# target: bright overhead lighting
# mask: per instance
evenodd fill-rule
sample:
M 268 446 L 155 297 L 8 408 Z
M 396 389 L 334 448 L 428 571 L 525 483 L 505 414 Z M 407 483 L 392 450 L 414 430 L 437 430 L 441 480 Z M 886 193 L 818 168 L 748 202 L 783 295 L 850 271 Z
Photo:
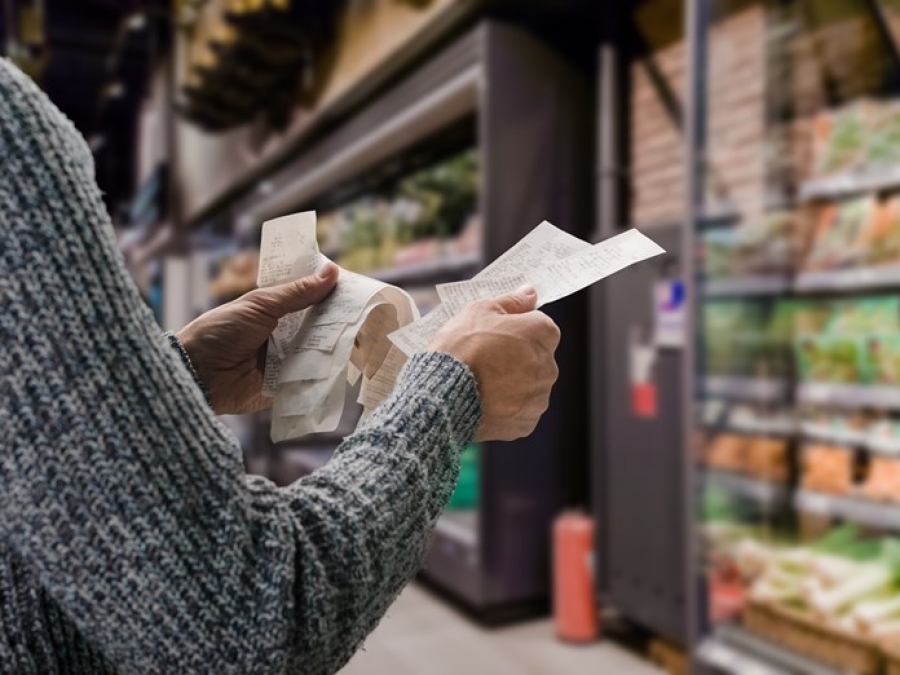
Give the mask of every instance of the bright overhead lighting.
M 117 99 L 123 97 L 125 94 L 125 89 L 124 85 L 120 82 L 114 82 L 107 85 L 104 92 L 107 99 Z
M 133 14 L 127 19 L 126 26 L 129 31 L 134 32 L 142 31 L 147 26 L 147 20 L 146 15 L 142 12 L 138 12 Z

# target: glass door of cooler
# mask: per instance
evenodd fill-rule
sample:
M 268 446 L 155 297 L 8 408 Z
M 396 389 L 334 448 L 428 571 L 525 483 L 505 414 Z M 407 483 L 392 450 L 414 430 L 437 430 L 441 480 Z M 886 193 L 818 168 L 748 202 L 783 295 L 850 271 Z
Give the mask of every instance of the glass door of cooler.
M 695 349 L 693 354 L 697 505 L 701 615 L 697 659 L 708 670 L 730 672 L 820 672 L 881 673 L 900 666 L 900 59 L 900 3 L 895 0 L 783 0 L 776 2 L 691 0 L 686 45 L 693 81 L 686 107 L 692 192 L 689 239 L 694 248 Z

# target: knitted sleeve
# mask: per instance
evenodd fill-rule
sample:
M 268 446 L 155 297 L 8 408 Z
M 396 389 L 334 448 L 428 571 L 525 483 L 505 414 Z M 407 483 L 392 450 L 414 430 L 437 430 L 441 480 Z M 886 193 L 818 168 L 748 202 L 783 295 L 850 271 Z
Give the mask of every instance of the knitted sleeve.
M 481 412 L 473 377 L 462 364 L 443 354 L 419 354 L 406 365 L 394 393 L 361 432 L 347 438 L 325 468 L 285 489 L 243 474 L 239 445 L 211 413 L 185 364 L 160 332 L 125 271 L 95 182 L 90 152 L 72 126 L 22 74 L 0 58 L 0 474 L 0 539 L 30 568 L 40 585 L 91 644 L 122 672 L 332 673 L 345 663 L 419 566 L 429 530 L 449 497 L 458 474 L 458 448 L 473 436 Z

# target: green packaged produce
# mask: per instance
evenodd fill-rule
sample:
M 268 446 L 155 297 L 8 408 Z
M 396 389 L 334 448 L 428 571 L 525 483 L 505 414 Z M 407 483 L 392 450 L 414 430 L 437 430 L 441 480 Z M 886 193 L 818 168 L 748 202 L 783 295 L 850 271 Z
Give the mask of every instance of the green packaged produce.
M 815 119 L 814 138 L 815 169 L 818 176 L 836 173 L 857 167 L 864 162 L 866 153 L 866 133 L 867 129 L 866 110 L 864 104 L 853 104 L 836 111 L 822 113 Z
M 866 367 L 871 383 L 882 385 L 900 385 L 900 334 L 875 335 L 871 336 L 866 340 Z
M 862 335 L 886 333 L 900 330 L 900 296 L 888 296 L 853 298 L 842 300 L 835 300 L 831 302 L 831 316 L 825 328 L 829 334 L 847 334 Z
M 866 251 L 862 244 L 862 235 L 870 226 L 872 219 L 876 217 L 876 201 L 871 197 L 862 197 L 844 202 L 827 204 L 820 207 L 817 213 L 810 248 L 803 266 L 808 271 L 834 269 L 864 261 Z
M 808 335 L 798 337 L 795 342 L 795 349 L 800 379 L 809 382 L 857 383 L 863 380 L 865 358 L 864 349 L 865 340 L 861 337 L 850 335 Z
M 867 113 L 868 123 L 867 152 L 867 164 L 877 166 L 900 165 L 900 105 L 893 101 L 877 101 L 869 104 Z

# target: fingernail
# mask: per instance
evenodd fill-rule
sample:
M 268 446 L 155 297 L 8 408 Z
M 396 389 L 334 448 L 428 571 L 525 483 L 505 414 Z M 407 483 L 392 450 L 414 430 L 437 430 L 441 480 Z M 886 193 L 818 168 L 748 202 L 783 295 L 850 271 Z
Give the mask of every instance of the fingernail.
M 317 273 L 317 277 L 323 280 L 327 280 L 334 276 L 334 275 L 338 267 L 332 262 L 328 262 L 320 268 Z
M 529 285 L 523 285 L 517 289 L 517 293 L 527 297 L 531 297 L 536 295 L 536 290 L 533 286 Z

